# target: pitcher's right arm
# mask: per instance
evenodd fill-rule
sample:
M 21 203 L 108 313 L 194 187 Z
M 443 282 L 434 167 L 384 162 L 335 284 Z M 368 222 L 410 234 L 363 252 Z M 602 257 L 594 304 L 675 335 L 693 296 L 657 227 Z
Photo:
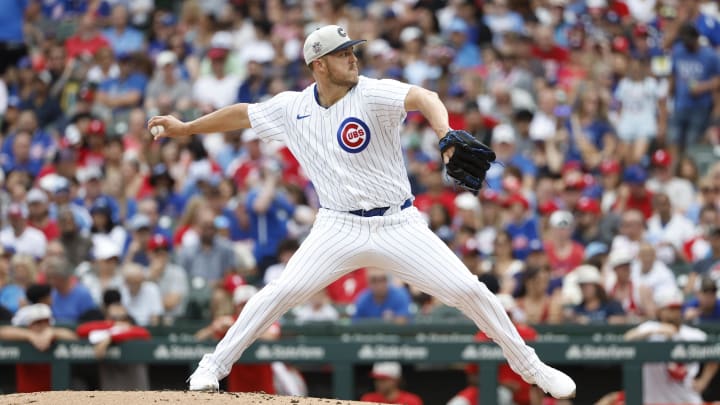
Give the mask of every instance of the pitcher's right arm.
M 171 115 L 152 117 L 148 123 L 148 130 L 154 126 L 162 126 L 165 130 L 153 138 L 157 139 L 165 137 L 170 138 L 188 136 L 193 134 L 222 133 L 251 127 L 250 120 L 248 114 L 248 103 L 239 103 L 227 106 L 189 122 L 183 122 Z

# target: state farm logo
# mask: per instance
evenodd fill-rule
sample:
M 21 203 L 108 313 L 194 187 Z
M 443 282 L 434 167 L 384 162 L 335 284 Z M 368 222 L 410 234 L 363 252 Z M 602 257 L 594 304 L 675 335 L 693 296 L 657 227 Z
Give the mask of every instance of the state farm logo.
M 427 347 L 423 346 L 404 344 L 377 344 L 373 345 L 368 344 L 361 346 L 357 354 L 357 357 L 362 360 L 423 360 L 429 358 L 429 350 Z
M 349 117 L 342 122 L 339 127 L 337 133 L 338 142 L 341 148 L 347 152 L 352 153 L 359 153 L 367 147 L 370 141 L 371 135 L 370 131 L 366 123 L 359 119 L 354 117 Z

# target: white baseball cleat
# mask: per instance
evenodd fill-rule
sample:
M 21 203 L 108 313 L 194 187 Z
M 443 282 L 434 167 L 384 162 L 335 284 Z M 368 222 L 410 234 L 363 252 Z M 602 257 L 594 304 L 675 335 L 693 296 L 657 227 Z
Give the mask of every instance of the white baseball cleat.
M 536 385 L 546 393 L 557 399 L 570 399 L 575 397 L 576 391 L 576 384 L 568 375 L 550 366 L 543 364 L 538 372 L 531 377 L 527 382 Z
M 202 391 L 219 392 L 219 383 L 217 377 L 209 370 L 204 367 L 199 366 L 192 375 L 188 378 L 189 384 L 189 391 Z

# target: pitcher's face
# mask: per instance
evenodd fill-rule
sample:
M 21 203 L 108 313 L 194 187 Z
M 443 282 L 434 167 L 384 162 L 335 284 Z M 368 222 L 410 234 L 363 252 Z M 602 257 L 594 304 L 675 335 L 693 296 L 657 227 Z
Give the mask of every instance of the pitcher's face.
M 359 75 L 358 60 L 353 51 L 353 46 L 327 55 L 322 58 L 327 71 L 327 76 L 330 82 L 335 85 L 351 87 L 358 83 Z

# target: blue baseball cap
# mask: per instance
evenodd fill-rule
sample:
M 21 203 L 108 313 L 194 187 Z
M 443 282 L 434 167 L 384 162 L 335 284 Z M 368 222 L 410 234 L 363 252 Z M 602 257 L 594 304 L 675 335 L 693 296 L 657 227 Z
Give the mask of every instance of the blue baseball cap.
M 584 259 L 588 259 L 598 255 L 608 253 L 608 246 L 604 243 L 595 241 L 588 244 L 585 249 L 584 254 Z
M 539 239 L 532 239 L 529 243 L 529 250 L 531 253 L 542 252 L 545 250 L 544 245 Z
M 161 17 L 160 21 L 162 25 L 167 26 L 174 26 L 177 22 L 177 20 L 173 14 L 165 14 L 165 15 Z
M 21 100 L 19 96 L 15 95 L 10 95 L 7 102 L 8 104 L 8 108 L 19 108 L 21 104 Z
M 215 217 L 214 222 L 214 226 L 218 229 L 229 229 L 230 225 L 230 222 L 228 218 L 222 215 L 220 215 Z
M 32 67 L 32 63 L 30 57 L 26 56 L 18 60 L 18 61 L 16 66 L 20 69 L 27 69 Z
M 466 22 L 459 18 L 454 18 L 448 27 L 448 31 L 451 33 L 455 33 L 458 32 L 467 33 L 468 29 L 468 26 Z
M 641 184 L 645 182 L 647 178 L 647 175 L 645 170 L 642 166 L 638 165 L 634 165 L 627 167 L 623 173 L 623 182 L 633 184 Z

